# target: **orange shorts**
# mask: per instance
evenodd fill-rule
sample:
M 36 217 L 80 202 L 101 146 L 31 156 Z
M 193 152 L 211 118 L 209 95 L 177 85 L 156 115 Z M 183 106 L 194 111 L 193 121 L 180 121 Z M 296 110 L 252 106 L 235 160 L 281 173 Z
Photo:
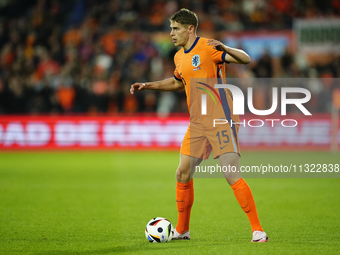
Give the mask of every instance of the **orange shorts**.
M 229 123 L 217 126 L 213 128 L 209 129 L 204 129 L 191 123 L 188 128 L 183 140 L 181 147 L 180 152 L 185 155 L 192 156 L 197 158 L 208 159 L 212 150 L 213 152 L 213 156 L 215 159 L 224 153 L 228 153 L 232 152 L 240 154 L 238 136 L 239 125 L 234 125 L 231 127 Z

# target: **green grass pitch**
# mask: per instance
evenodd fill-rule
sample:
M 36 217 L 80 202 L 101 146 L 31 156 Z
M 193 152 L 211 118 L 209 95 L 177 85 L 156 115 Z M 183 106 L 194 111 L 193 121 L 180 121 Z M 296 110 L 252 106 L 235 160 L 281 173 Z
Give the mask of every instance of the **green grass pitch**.
M 124 152 L 112 151 L 106 152 L 10 152 L 0 153 L 0 254 L 39 254 L 44 255 L 111 254 L 312 254 L 340 254 L 340 179 L 297 179 L 261 178 L 246 179 L 253 193 L 262 225 L 270 239 L 268 243 L 250 243 L 251 237 L 250 223 L 238 204 L 231 189 L 223 179 L 194 179 L 195 201 L 192 211 L 191 226 L 191 240 L 156 244 L 147 242 L 144 233 L 145 224 L 155 216 L 167 217 L 175 226 L 177 218 L 175 198 L 175 171 L 178 165 L 179 152 L 128 151 Z M 285 163 L 340 163 L 340 155 L 327 152 L 243 152 L 241 164 L 268 162 L 279 165 Z

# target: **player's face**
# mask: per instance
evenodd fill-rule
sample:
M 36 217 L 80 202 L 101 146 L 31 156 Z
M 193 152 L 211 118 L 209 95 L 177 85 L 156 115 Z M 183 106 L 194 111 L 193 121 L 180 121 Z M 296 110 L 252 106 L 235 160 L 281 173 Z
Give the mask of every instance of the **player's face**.
M 174 45 L 178 47 L 179 46 L 180 46 L 184 47 L 187 43 L 189 39 L 189 28 L 177 22 L 173 21 L 171 21 L 170 24 L 171 32 L 170 34 L 172 38 Z

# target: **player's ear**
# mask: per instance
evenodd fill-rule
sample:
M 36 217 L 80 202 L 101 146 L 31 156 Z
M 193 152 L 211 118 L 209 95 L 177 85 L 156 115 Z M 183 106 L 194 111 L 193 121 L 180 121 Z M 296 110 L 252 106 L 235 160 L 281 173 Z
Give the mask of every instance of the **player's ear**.
M 195 31 L 195 27 L 193 25 L 189 25 L 188 28 L 189 33 L 194 33 Z

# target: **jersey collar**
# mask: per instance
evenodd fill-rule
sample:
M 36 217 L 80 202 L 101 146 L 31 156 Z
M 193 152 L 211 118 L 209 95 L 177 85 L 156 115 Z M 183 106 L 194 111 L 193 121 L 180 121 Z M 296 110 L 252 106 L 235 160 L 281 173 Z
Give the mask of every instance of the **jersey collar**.
M 184 53 L 189 53 L 195 46 L 200 38 L 201 37 L 197 36 L 193 44 L 190 48 L 189 50 L 184 50 Z

